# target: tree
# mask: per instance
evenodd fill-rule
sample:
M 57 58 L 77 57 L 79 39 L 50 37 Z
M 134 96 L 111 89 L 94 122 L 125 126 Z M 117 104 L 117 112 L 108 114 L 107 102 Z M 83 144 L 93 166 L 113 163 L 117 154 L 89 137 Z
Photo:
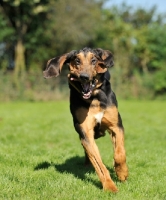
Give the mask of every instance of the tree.
M 73 49 L 78 49 L 90 44 L 96 39 L 96 30 L 100 28 L 101 22 L 101 15 L 102 1 L 90 0 L 92 1 L 82 0 L 65 0 L 61 1 L 53 1 L 50 6 L 51 8 L 49 14 L 48 12 L 48 17 L 51 22 L 51 25 L 47 31 L 46 29 L 46 33 L 51 40 L 53 41 L 49 43 L 49 48 L 54 50 L 52 53 L 53 56 L 67 52 Z
M 133 90 L 137 97 L 138 96 L 137 87 L 141 91 L 143 91 L 145 87 L 149 92 L 151 90 L 154 95 L 157 91 L 157 94 L 166 92 L 166 86 L 165 65 L 166 61 L 165 57 L 166 49 L 166 33 L 165 16 L 160 15 L 156 13 L 156 7 L 152 7 L 152 8 L 148 10 L 141 8 L 135 10 L 131 7 L 124 4 L 119 7 L 115 6 L 109 9 L 103 9 L 102 15 L 103 22 L 101 28 L 98 32 L 98 36 L 95 44 L 112 50 L 114 54 L 115 66 L 113 80 L 115 90 L 117 85 L 119 86 L 116 88 L 122 88 L 121 91 L 127 91 L 132 85 L 132 83 L 136 84 Z M 124 89 L 125 85 L 126 85 L 127 90 Z
M 26 39 L 29 32 L 34 33 L 37 29 L 38 26 L 40 26 L 40 22 L 38 25 L 38 22 L 42 20 L 43 24 L 44 24 L 43 20 L 47 19 L 45 17 L 47 12 L 48 0 L 35 0 L 31 1 L 25 0 L 24 1 L 20 0 L 7 0 L 3 1 L 4 0 L 0 1 L 1 5 L 1 8 L 0 12 L 4 15 L 6 20 L 8 20 L 7 24 L 12 30 L 13 34 L 11 40 L 7 41 L 14 44 L 14 55 L 15 65 L 14 69 L 15 79 L 15 84 L 18 85 L 18 77 L 23 75 L 26 67 L 25 53 L 26 49 L 25 44 Z M 34 26 L 36 26 L 35 30 Z
M 100 24 L 100 19 L 102 3 L 103 1 L 72 0 L 65 0 L 63 1 L 59 0 L 55 1 L 51 0 L 34 0 L 30 1 L 26 0 L 5 0 L 1 2 L 1 9 L 0 11 L 8 22 L 8 26 L 13 30 L 13 36 L 11 42 L 15 42 L 15 71 L 24 71 L 26 63 L 33 59 L 37 52 L 46 58 L 47 52 L 48 52 L 54 56 L 56 52 L 60 54 L 70 50 L 73 48 L 78 48 L 88 44 L 93 40 L 95 40 L 96 34 L 96 30 Z M 43 53 L 38 49 L 35 49 L 36 46 L 41 46 Z M 54 53 L 52 53 L 52 49 L 54 49 Z M 47 48 L 47 51 L 44 49 Z M 26 60 L 27 55 L 28 59 Z

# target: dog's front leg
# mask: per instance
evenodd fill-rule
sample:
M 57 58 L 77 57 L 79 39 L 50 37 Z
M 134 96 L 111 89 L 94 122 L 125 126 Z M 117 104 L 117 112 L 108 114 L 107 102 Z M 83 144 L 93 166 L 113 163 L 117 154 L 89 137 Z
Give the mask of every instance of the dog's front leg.
M 128 175 L 128 168 L 126 162 L 126 156 L 124 144 L 124 131 L 121 118 L 116 107 L 114 106 L 111 107 L 107 109 L 103 118 L 102 121 L 103 124 L 108 127 L 108 130 L 110 133 L 113 144 L 114 152 L 114 165 L 116 173 L 119 179 L 119 180 L 124 181 L 127 179 Z
M 116 173 L 119 179 L 119 180 L 124 181 L 127 179 L 128 175 L 128 168 L 126 164 L 126 155 L 124 145 L 124 131 L 122 127 L 118 127 L 118 126 L 116 127 L 112 127 L 112 133 L 111 135 L 114 148 L 114 165 Z
M 102 161 L 99 151 L 94 139 L 94 132 L 93 127 L 91 130 L 87 125 L 87 123 L 83 123 L 85 124 L 75 124 L 76 129 L 80 136 L 80 139 L 83 146 L 88 157 L 95 169 L 103 186 L 104 191 L 105 190 L 108 190 L 113 192 L 117 192 L 117 188 L 115 184 L 112 180 L 110 176 L 109 172 L 106 168 Z M 93 122 L 90 122 L 90 119 L 88 119 L 88 124 L 93 124 Z

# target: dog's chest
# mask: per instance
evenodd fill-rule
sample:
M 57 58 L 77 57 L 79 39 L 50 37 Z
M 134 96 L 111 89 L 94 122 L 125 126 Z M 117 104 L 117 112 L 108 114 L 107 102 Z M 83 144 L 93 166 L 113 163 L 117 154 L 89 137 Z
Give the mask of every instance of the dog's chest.
M 97 123 L 101 123 L 102 117 L 103 119 L 104 111 L 100 111 L 102 112 L 99 112 L 93 116 L 95 117 Z
M 91 104 L 90 109 L 91 112 L 90 112 L 93 116 L 95 119 L 97 123 L 101 123 L 104 113 L 104 109 L 102 109 L 100 105 L 100 100 L 99 102 L 96 98 L 95 100 L 93 100 Z

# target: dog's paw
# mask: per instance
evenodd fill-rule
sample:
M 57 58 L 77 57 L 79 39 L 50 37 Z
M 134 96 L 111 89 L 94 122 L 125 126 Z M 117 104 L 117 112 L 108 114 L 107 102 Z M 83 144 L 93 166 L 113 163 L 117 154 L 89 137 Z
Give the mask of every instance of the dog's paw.
M 115 193 L 119 191 L 118 190 L 114 182 L 110 180 L 106 180 L 103 185 L 103 190 L 113 192 Z
M 126 164 L 126 163 L 119 165 L 115 165 L 115 171 L 117 175 L 119 180 L 122 181 L 123 181 L 127 180 L 128 176 L 128 168 Z

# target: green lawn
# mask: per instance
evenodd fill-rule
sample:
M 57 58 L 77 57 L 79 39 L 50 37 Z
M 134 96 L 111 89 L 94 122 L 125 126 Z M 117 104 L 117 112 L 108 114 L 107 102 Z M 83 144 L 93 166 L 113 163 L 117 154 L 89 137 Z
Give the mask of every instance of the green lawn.
M 119 109 L 122 116 L 125 129 L 125 143 L 127 154 L 127 160 L 129 168 L 129 177 L 127 183 L 122 183 L 118 181 L 112 169 L 112 159 L 113 155 L 111 142 L 108 135 L 98 140 L 97 141 L 104 163 L 110 171 L 113 179 L 116 183 L 119 189 L 118 194 L 113 194 L 103 191 L 97 176 L 92 167 L 86 167 L 83 165 L 84 161 L 84 153 L 79 141 L 78 136 L 73 127 L 72 120 L 69 109 L 69 102 L 60 102 L 32 103 L 0 103 L 0 199 L 33 200 L 39 199 L 40 200 L 60 199 L 69 200 L 99 200 L 103 199 L 124 200 L 166 200 L 166 102 L 155 101 L 151 102 L 125 101 L 119 101 Z

